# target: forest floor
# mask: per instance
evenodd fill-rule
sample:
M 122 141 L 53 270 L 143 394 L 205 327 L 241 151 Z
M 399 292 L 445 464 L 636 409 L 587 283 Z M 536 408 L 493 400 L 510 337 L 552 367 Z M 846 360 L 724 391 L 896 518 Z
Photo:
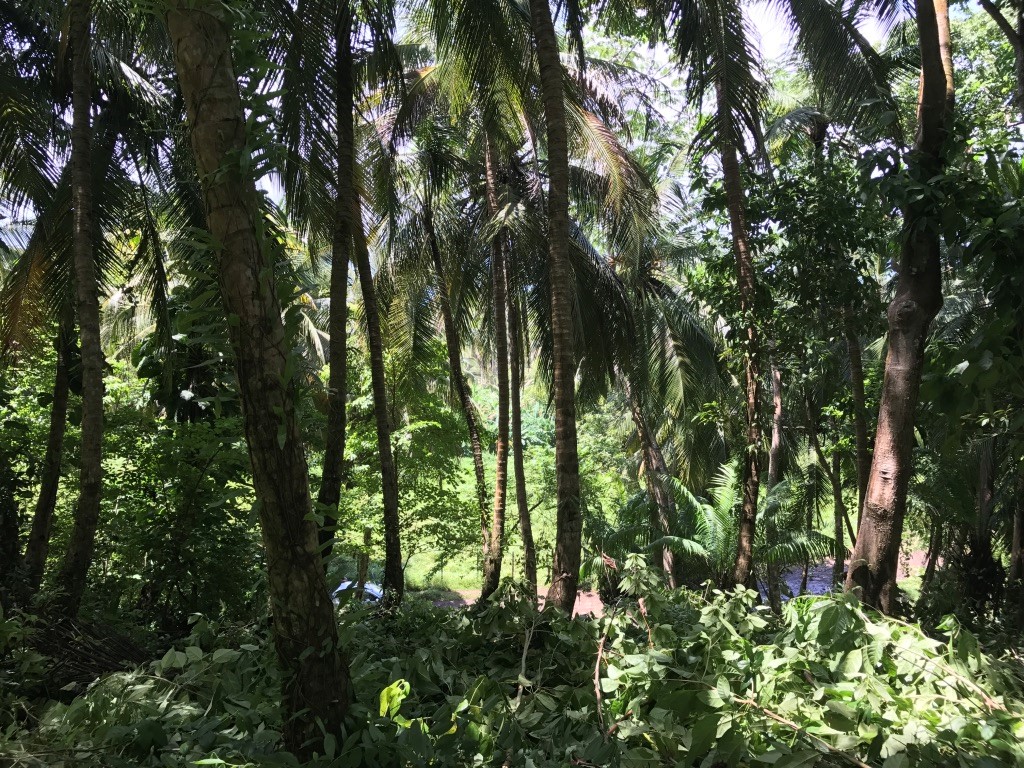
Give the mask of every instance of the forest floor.
M 421 597 L 428 600 L 437 607 L 460 608 L 473 604 L 479 599 L 481 593 L 480 589 L 455 589 L 432 587 L 419 593 Z M 809 568 L 806 594 L 817 595 L 826 594 L 832 590 L 832 577 L 833 559 L 829 558 Z M 899 569 L 899 579 L 909 579 L 918 575 L 925 566 L 927 554 L 924 549 L 902 554 Z M 573 616 L 589 614 L 602 616 L 604 607 L 598 592 L 588 590 L 579 592 L 573 611 Z M 784 572 L 783 576 L 793 596 L 799 594 L 803 574 L 801 568 L 793 567 Z M 542 607 L 548 588 L 543 586 L 538 589 L 538 602 Z

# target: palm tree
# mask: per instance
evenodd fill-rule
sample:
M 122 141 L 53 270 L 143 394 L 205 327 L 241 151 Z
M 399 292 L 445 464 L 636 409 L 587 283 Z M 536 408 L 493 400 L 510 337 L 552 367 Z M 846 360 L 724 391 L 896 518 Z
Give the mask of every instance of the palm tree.
M 276 650 L 285 678 L 283 687 L 285 747 L 302 757 L 323 751 L 324 736 L 339 734 L 348 706 L 350 684 L 346 660 L 338 648 L 336 622 L 319 554 L 316 527 L 312 521 L 306 459 L 295 413 L 294 384 L 276 286 L 270 266 L 270 244 L 264 241 L 254 177 L 242 165 L 248 154 L 245 116 L 231 53 L 231 36 L 217 6 L 180 1 L 171 3 L 167 21 L 181 91 L 187 108 L 196 167 L 201 180 L 208 227 L 216 243 L 220 291 L 226 312 L 233 320 L 230 333 L 267 559 Z
M 547 206 L 549 249 L 550 314 L 553 364 L 553 398 L 555 425 L 557 508 L 555 549 L 552 567 L 552 581 L 547 597 L 548 603 L 570 612 L 575 603 L 578 585 L 582 539 L 582 520 L 577 442 L 575 393 L 575 368 L 571 298 L 572 273 L 569 257 L 569 147 L 563 88 L 564 72 L 559 54 L 559 47 L 548 0 L 530 0 L 531 24 L 539 69 L 546 133 L 548 188 Z
M 91 0 L 72 0 L 69 5 L 69 33 L 72 55 L 72 111 L 73 117 L 71 163 L 72 189 L 72 206 L 74 213 L 74 267 L 76 306 L 80 334 L 82 379 L 82 414 L 79 495 L 73 527 L 60 576 L 60 583 L 67 593 L 62 603 L 66 613 L 73 617 L 78 613 L 92 556 L 102 496 L 103 384 L 104 360 L 100 335 L 99 292 L 93 245 L 92 157 L 91 148 L 92 124 L 92 91 Z

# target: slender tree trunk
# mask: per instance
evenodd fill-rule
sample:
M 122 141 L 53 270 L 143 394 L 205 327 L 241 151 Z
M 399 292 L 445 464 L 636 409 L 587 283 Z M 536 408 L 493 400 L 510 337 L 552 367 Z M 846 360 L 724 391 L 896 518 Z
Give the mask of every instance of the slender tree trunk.
M 69 7 L 69 31 L 72 53 L 72 82 L 73 116 L 71 157 L 75 294 L 80 335 L 82 370 L 82 407 L 80 457 L 80 492 L 68 547 L 58 583 L 65 591 L 63 607 L 67 615 L 74 617 L 78 613 L 93 553 L 102 495 L 103 398 L 104 394 L 103 373 L 104 361 L 100 335 L 99 290 L 92 238 L 94 233 L 92 191 L 91 114 L 92 105 L 91 0 L 71 0 Z
M 889 332 L 888 348 L 872 466 L 861 524 L 846 584 L 846 590 L 859 589 L 862 601 L 887 613 L 895 607 L 896 577 L 909 482 L 913 469 L 913 434 L 926 342 L 930 324 L 942 306 L 940 239 L 931 202 L 909 203 L 904 212 L 904 237 L 895 296 L 888 309 Z M 951 124 L 954 89 L 947 0 L 916 0 L 916 14 L 920 41 L 921 65 L 918 113 L 918 134 L 907 164 L 918 178 L 932 178 L 944 169 L 943 148 Z
M 40 491 L 34 510 L 33 518 L 24 558 L 28 593 L 33 596 L 40 587 L 48 555 L 51 528 L 60 482 L 69 393 L 68 351 L 71 343 L 73 319 L 69 310 L 62 319 L 58 333 L 56 344 L 57 359 L 46 451 L 42 467 Z
M 424 223 L 433 265 L 437 280 L 437 290 L 448 356 L 451 382 L 460 404 L 466 422 L 474 468 L 476 497 L 480 517 L 483 519 L 487 509 L 487 492 L 484 472 L 482 444 L 476 412 L 462 366 L 461 357 L 462 347 L 451 304 L 450 294 L 440 250 L 433 224 L 433 211 L 429 199 L 425 206 Z
M 312 518 L 307 465 L 295 409 L 293 380 L 288 376 L 290 349 L 283 324 L 271 259 L 271 243 L 266 241 L 254 179 L 248 174 L 246 120 L 231 56 L 231 36 L 220 3 L 172 0 L 167 20 L 182 95 L 187 109 L 192 146 L 201 183 L 207 223 L 216 246 L 209 255 L 216 260 L 220 291 L 228 318 L 229 335 L 234 355 L 243 419 L 267 561 L 275 646 L 283 675 L 284 741 L 287 749 L 306 759 L 323 748 L 323 733 L 339 736 L 351 695 L 347 661 L 339 650 L 334 612 L 318 550 L 316 526 Z
M 871 464 L 871 458 L 868 442 L 868 432 L 861 343 L 851 309 L 847 308 L 844 312 L 844 329 L 846 338 L 851 378 L 851 385 L 854 407 L 855 445 L 858 486 L 857 509 L 858 529 L 861 522 Z
M 491 242 L 492 264 L 492 296 L 498 393 L 498 417 L 496 443 L 495 487 L 490 525 L 482 519 L 484 542 L 484 568 L 481 601 L 486 600 L 499 586 L 503 552 L 507 494 L 507 478 L 509 443 L 509 361 L 506 311 L 507 307 L 504 232 L 500 230 Z M 489 138 L 486 142 L 486 188 L 489 213 L 492 218 L 497 216 L 499 209 L 496 150 Z
M 537 575 L 536 554 L 532 528 L 531 514 L 528 504 L 523 449 L 522 419 L 520 394 L 523 381 L 524 357 L 522 353 L 520 339 L 520 322 L 518 308 L 509 270 L 506 270 L 507 284 L 510 365 L 511 371 L 510 395 L 513 462 L 517 506 L 520 525 L 520 532 L 524 550 L 524 577 L 532 599 L 536 602 L 537 594 Z
M 651 429 L 643 411 L 643 406 L 635 389 L 623 375 L 623 383 L 641 446 L 642 468 L 648 493 L 653 504 L 652 532 L 655 537 L 672 535 L 673 524 L 676 514 L 676 506 L 673 496 L 666 486 L 663 478 L 669 474 L 668 467 L 656 435 Z M 681 585 L 681 576 L 676 556 L 668 546 L 662 546 L 657 553 L 658 564 L 665 574 L 670 588 L 675 589 Z
M 931 534 L 929 537 L 929 545 L 925 569 L 922 580 L 922 587 L 929 585 L 934 578 L 938 560 L 941 555 L 943 540 L 943 527 L 941 522 L 933 517 L 931 528 Z
M 777 366 L 772 363 L 771 368 L 773 415 L 767 486 L 769 493 L 782 479 L 784 452 L 783 430 L 785 421 L 781 372 Z M 781 586 L 782 578 L 778 564 L 770 561 L 767 565 L 767 588 L 769 604 L 774 613 L 780 613 L 782 604 L 781 595 Z M 776 542 L 778 531 L 773 517 L 767 521 L 766 534 L 770 546 Z
M 731 580 L 735 584 L 751 585 L 754 568 L 753 548 L 755 539 L 760 475 L 759 457 L 761 434 L 758 416 L 758 403 L 760 395 L 759 344 L 755 315 L 756 279 L 749 245 L 745 206 L 745 198 L 737 151 L 737 140 L 724 99 L 722 83 L 718 81 L 716 88 L 719 112 L 726 126 L 720 139 L 720 147 L 724 183 L 737 271 L 737 283 L 744 326 L 745 400 L 746 439 L 742 473 L 743 495 L 736 555 Z
M 843 583 L 843 576 L 845 568 L 846 547 L 844 543 L 844 520 L 846 516 L 846 511 L 843 496 L 840 456 L 838 450 L 834 449 L 832 459 L 832 465 L 830 476 L 833 495 L 834 519 L 834 540 L 835 538 L 833 573 L 833 585 L 837 587 Z
M 324 526 L 320 529 L 319 542 L 325 560 L 330 554 L 333 546 L 344 471 L 346 436 L 348 297 L 348 278 L 352 244 L 352 212 L 357 202 L 354 183 L 354 102 L 351 47 L 352 15 L 348 0 L 342 0 L 336 22 L 335 38 L 336 98 L 335 108 L 336 130 L 336 192 L 330 275 L 329 352 L 330 373 L 325 448 L 322 477 L 317 499 L 318 504 L 324 512 Z
M 1008 4 L 1007 10 L 1011 11 L 1016 26 L 1009 21 L 997 5 L 991 0 L 978 0 L 981 7 L 992 17 L 1010 45 L 1014 53 L 1014 72 L 1016 80 L 1016 90 L 1015 99 L 1018 109 L 1024 115 L 1024 6 L 1014 8 L 1017 3 Z
M 369 251 L 362 219 L 362 204 L 357 200 L 354 206 L 353 237 L 367 329 L 367 339 L 370 356 L 371 380 L 379 459 L 381 469 L 385 549 L 384 592 L 386 605 L 396 605 L 401 602 L 404 592 L 404 575 L 401 551 L 398 486 L 398 471 L 391 444 L 391 426 L 389 421 L 382 333 Z
M 976 496 L 976 519 L 971 538 L 970 555 L 968 559 L 967 590 L 980 613 L 990 601 L 997 602 L 1002 585 L 1003 577 L 1001 566 L 995 560 L 992 549 L 992 515 L 994 507 L 996 468 L 995 437 L 988 437 L 983 440 L 979 448 L 978 486 Z
M 552 581 L 547 597 L 548 602 L 568 612 L 572 611 L 577 594 L 582 542 L 582 522 L 575 403 L 575 362 L 573 346 L 572 293 L 573 274 L 569 254 L 569 186 L 568 137 L 564 103 L 564 74 L 560 59 L 558 43 L 548 0 L 530 0 L 531 23 L 538 61 L 547 135 L 547 144 L 549 185 L 548 198 L 549 281 L 551 286 L 551 326 L 553 353 L 553 399 L 555 416 L 556 472 L 557 498 L 556 541 L 552 567 Z

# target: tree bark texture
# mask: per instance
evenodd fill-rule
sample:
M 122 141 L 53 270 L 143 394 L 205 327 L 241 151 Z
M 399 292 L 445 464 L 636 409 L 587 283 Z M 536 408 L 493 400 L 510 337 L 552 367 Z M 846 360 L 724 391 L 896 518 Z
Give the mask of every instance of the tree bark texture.
M 382 483 L 383 514 L 385 549 L 384 600 L 387 605 L 398 605 L 404 594 L 404 572 L 401 554 L 398 484 L 398 471 L 391 444 L 391 425 L 389 421 L 383 343 L 379 312 L 369 250 L 362 218 L 362 207 L 358 199 L 354 206 L 354 222 L 353 237 L 367 330 L 371 375 L 371 382 Z
M 742 470 L 743 497 L 739 525 L 737 548 L 731 579 L 733 584 L 751 585 L 753 579 L 755 534 L 760 477 L 759 457 L 761 433 L 758 415 L 758 403 L 760 395 L 759 342 L 755 318 L 756 278 L 749 243 L 743 183 L 740 170 L 735 130 L 732 126 L 721 81 L 715 84 L 719 112 L 726 128 L 719 140 L 724 182 L 737 272 L 737 283 L 744 326 L 745 408 L 746 438 Z
M 336 192 L 330 273 L 329 346 L 328 351 L 330 370 L 328 385 L 328 407 L 323 471 L 317 499 L 325 517 L 319 540 L 323 557 L 329 556 L 333 546 L 344 471 L 346 436 L 348 302 L 348 278 L 352 244 L 352 212 L 357 202 L 354 179 L 355 168 L 354 101 L 352 50 L 352 15 L 348 0 L 343 0 L 336 23 L 335 42 L 336 59 L 335 64 L 336 90 L 335 114 L 336 126 Z
M 846 590 L 858 590 L 862 601 L 887 613 L 895 607 L 896 578 L 909 483 L 913 470 L 914 425 L 927 337 L 930 325 L 942 305 L 940 241 L 934 204 L 926 200 L 908 204 L 904 211 L 904 234 L 895 296 L 888 309 L 888 348 L 872 464 L 862 520 L 846 583 Z M 951 125 L 954 89 L 947 0 L 915 0 L 921 59 L 917 134 L 912 152 L 906 158 L 909 173 L 926 180 L 942 173 L 944 167 L 943 148 Z
M 102 447 L 104 423 L 103 404 L 104 389 L 103 376 L 104 359 L 101 345 L 98 278 L 93 245 L 94 234 L 92 188 L 91 114 L 92 102 L 91 0 L 71 0 L 69 7 L 69 30 L 72 58 L 72 111 L 73 115 L 71 161 L 72 176 L 73 240 L 74 283 L 81 349 L 82 397 L 79 492 L 71 535 L 58 582 L 64 591 L 63 609 L 71 618 L 78 614 L 93 554 L 102 498 Z
M 216 244 L 210 256 L 216 259 L 220 292 L 226 310 L 268 569 L 275 647 L 283 674 L 284 741 L 287 748 L 304 759 L 323 749 L 323 732 L 339 736 L 351 694 L 347 662 L 339 648 L 334 612 L 318 550 L 317 531 L 312 519 L 307 464 L 295 412 L 294 383 L 287 375 L 289 350 L 254 180 L 242 167 L 247 148 L 245 115 L 231 55 L 231 37 L 220 4 L 174 0 L 168 13 L 167 24 L 185 105 L 209 230 Z
M 572 612 L 577 594 L 582 542 L 582 524 L 575 402 L 575 362 L 573 346 L 572 271 L 569 256 L 569 169 L 568 136 L 564 102 L 564 74 L 560 58 L 558 41 L 548 0 L 530 0 L 531 23 L 538 61 L 546 127 L 549 183 L 548 197 L 549 281 L 551 288 L 551 324 L 553 355 L 553 400 L 555 415 L 556 473 L 557 498 L 556 539 L 550 588 L 547 597 L 548 604 L 556 605 L 567 612 Z
M 770 447 L 767 486 L 766 490 L 771 491 L 782 479 L 785 446 L 783 435 L 785 417 L 781 371 L 776 365 L 771 364 L 771 373 L 773 408 L 772 430 Z M 778 565 L 771 561 L 767 566 L 767 591 L 770 608 L 776 613 L 780 613 L 782 605 L 781 594 L 782 576 Z M 775 520 L 771 518 L 767 521 L 766 532 L 769 546 L 775 543 L 778 532 Z
M 520 531 L 524 552 L 524 576 L 531 598 L 537 600 L 537 575 L 536 552 L 532 529 L 531 511 L 528 504 L 524 462 L 521 402 L 520 394 L 523 383 L 524 356 L 521 348 L 520 321 L 516 297 L 508 270 L 506 268 L 508 309 L 510 369 L 511 370 L 510 397 L 513 464 L 517 507 L 520 526 Z
M 73 323 L 71 312 L 67 312 L 61 322 L 56 341 L 57 360 L 46 448 L 41 472 L 40 491 L 35 505 L 32 522 L 24 556 L 24 562 L 28 591 L 31 596 L 37 592 L 41 584 L 48 555 L 53 516 L 55 510 L 60 481 L 64 439 L 66 429 L 69 391 L 68 351 L 72 343 Z
M 496 452 L 495 483 L 492 514 L 489 526 L 486 520 L 482 521 L 484 540 L 484 568 L 481 601 L 485 600 L 499 587 L 503 554 L 507 493 L 509 444 L 509 363 L 507 317 L 507 288 L 504 241 L 505 231 L 498 231 L 491 242 L 492 266 L 491 270 L 493 321 L 498 394 L 498 417 L 495 446 Z M 497 188 L 498 160 L 493 142 L 488 139 L 486 143 L 486 191 L 489 214 L 493 218 L 498 215 L 500 204 Z

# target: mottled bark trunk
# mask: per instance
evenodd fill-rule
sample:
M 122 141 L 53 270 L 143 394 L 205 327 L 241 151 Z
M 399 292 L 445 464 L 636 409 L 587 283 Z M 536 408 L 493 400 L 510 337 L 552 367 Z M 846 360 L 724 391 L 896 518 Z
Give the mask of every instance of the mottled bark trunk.
M 41 472 L 40 491 L 36 503 L 24 558 L 28 595 L 34 595 L 40 587 L 48 555 L 50 535 L 60 482 L 69 393 L 68 351 L 72 342 L 73 322 L 70 310 L 62 320 L 56 342 L 57 360 L 46 449 Z
M 182 95 L 187 109 L 192 148 L 201 183 L 207 223 L 216 247 L 212 251 L 227 319 L 267 563 L 275 647 L 283 675 L 284 738 L 286 747 L 304 759 L 323 749 L 324 732 L 340 738 L 351 692 L 346 658 L 339 651 L 334 611 L 318 550 L 317 529 L 310 516 L 311 507 L 306 460 L 296 415 L 293 380 L 288 376 L 290 349 L 285 333 L 271 259 L 255 185 L 244 159 L 248 156 L 245 115 L 231 55 L 231 38 L 221 3 L 172 0 L 167 21 Z
M 71 156 L 72 182 L 74 281 L 81 350 L 82 388 L 79 495 L 68 547 L 58 581 L 64 591 L 63 610 L 73 618 L 78 613 L 93 555 L 102 495 L 103 398 L 104 394 L 103 373 L 104 362 L 100 333 L 99 290 L 93 243 L 92 161 L 91 142 L 92 132 L 91 117 L 92 103 L 91 0 L 72 0 L 69 6 L 69 33 L 72 55 L 72 87 L 73 115 Z
M 766 490 L 770 492 L 782 479 L 784 456 L 784 444 L 783 433 L 785 418 L 781 372 L 777 366 L 772 363 L 771 370 L 773 414 L 767 485 Z M 770 608 L 776 613 L 781 613 L 781 590 L 782 576 L 778 564 L 770 561 L 767 565 L 767 591 Z M 767 521 L 766 532 L 769 546 L 775 545 L 778 535 L 778 530 L 773 516 Z
M 573 346 L 572 293 L 573 276 L 569 256 L 569 176 L 567 124 L 564 103 L 564 74 L 560 59 L 558 43 L 548 0 L 530 0 L 531 23 L 538 62 L 547 136 L 549 188 L 548 193 L 548 270 L 551 289 L 551 326 L 553 353 L 553 401 L 555 416 L 556 475 L 557 497 L 556 538 L 548 603 L 571 613 L 577 594 L 582 542 L 582 519 L 575 405 L 575 362 Z
M 357 202 L 354 179 L 354 92 L 351 38 L 352 30 L 352 15 L 348 0 L 341 0 L 335 31 L 336 127 L 336 190 L 331 257 L 329 327 L 330 338 L 328 352 L 330 369 L 325 448 L 322 476 L 317 501 L 324 514 L 324 523 L 319 532 L 321 551 L 325 559 L 330 555 L 333 546 L 344 471 L 346 436 L 348 301 L 348 278 L 352 244 L 352 212 Z
M 754 547 L 760 478 L 759 458 L 761 435 L 758 413 L 758 403 L 760 395 L 759 342 L 755 316 L 756 281 L 746 222 L 745 197 L 737 150 L 737 138 L 729 116 L 729 106 L 725 103 L 723 85 L 719 81 L 716 85 L 717 106 L 725 128 L 719 140 L 725 190 L 735 259 L 744 337 L 745 412 L 746 434 L 742 471 L 743 494 L 736 554 L 731 579 L 732 584 L 752 585 L 754 571 Z
M 851 386 L 854 408 L 855 446 L 858 486 L 857 509 L 857 526 L 860 527 L 870 471 L 871 457 L 868 442 L 868 432 L 861 342 L 851 310 L 847 309 L 844 313 L 844 329 L 850 366 Z
M 524 463 L 521 402 L 520 392 L 523 385 L 523 371 L 525 367 L 525 357 L 522 351 L 519 311 L 510 273 L 506 269 L 507 284 L 510 370 L 511 368 L 510 400 L 513 462 L 516 498 L 520 527 L 520 533 L 524 550 L 524 577 L 532 599 L 537 600 L 537 576 L 536 553 L 532 529 L 531 512 L 528 505 Z
M 497 370 L 498 408 L 496 438 L 495 486 L 490 524 L 484 518 L 482 522 L 484 553 L 481 601 L 486 600 L 499 586 L 503 554 L 507 493 L 509 441 L 509 368 L 505 252 L 503 231 L 498 231 L 491 242 L 492 267 L 491 272 L 495 359 Z M 500 206 L 497 186 L 498 163 L 496 149 L 489 138 L 486 142 L 486 192 L 489 215 L 493 218 L 497 216 Z
M 895 607 L 897 567 L 906 508 L 907 489 L 913 470 L 914 427 L 928 328 L 942 305 L 940 240 L 931 201 L 908 204 L 904 212 L 904 235 L 895 297 L 888 308 L 889 333 L 888 347 L 872 466 L 864 507 L 862 524 L 851 560 L 846 590 L 859 590 L 862 601 L 887 613 Z M 914 150 L 906 160 L 917 178 L 932 178 L 944 169 L 943 149 L 951 123 L 954 92 L 947 0 L 915 0 L 920 44 L 921 66 L 918 113 L 918 129 Z
M 674 498 L 665 481 L 669 470 L 656 435 L 649 425 L 636 389 L 629 382 L 624 380 L 624 386 L 641 447 L 641 469 L 646 487 L 653 506 L 651 525 L 653 539 L 672 535 L 676 509 Z M 677 557 L 668 546 L 660 546 L 656 553 L 656 564 L 664 572 L 670 588 L 675 589 L 681 585 L 681 576 Z
M 461 359 L 462 347 L 451 304 L 450 294 L 440 250 L 433 224 L 433 209 L 428 199 L 424 213 L 424 224 L 432 261 L 437 281 L 437 291 L 446 343 L 452 387 L 456 394 L 466 423 L 474 469 L 476 499 L 481 520 L 487 511 L 487 495 L 483 461 L 483 451 L 476 411 L 471 396 L 470 390 L 463 371 Z
M 354 205 L 353 238 L 367 329 L 371 374 L 371 383 L 382 484 L 383 516 L 385 548 L 384 591 L 386 605 L 398 605 L 404 594 L 404 572 L 401 554 L 398 484 L 398 471 L 391 444 L 391 427 L 388 407 L 382 332 L 368 245 L 362 218 L 362 207 L 358 199 Z

